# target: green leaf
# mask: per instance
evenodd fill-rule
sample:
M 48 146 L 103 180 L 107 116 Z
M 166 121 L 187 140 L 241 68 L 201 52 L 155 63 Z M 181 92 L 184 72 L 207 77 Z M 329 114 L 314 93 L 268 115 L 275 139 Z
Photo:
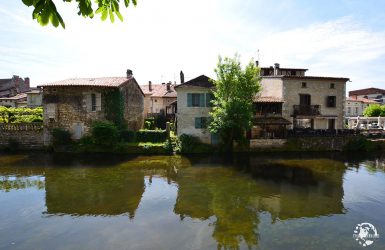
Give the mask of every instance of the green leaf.
M 59 25 L 59 20 L 55 14 L 53 14 L 50 16 L 50 20 L 54 27 L 58 27 Z
M 108 10 L 105 8 L 104 8 L 101 15 L 101 20 L 104 21 L 105 21 L 108 15 Z
M 102 11 L 103 13 L 104 7 L 105 6 L 102 6 L 98 8 L 95 12 L 97 14 L 101 13 Z
M 117 11 L 115 12 L 120 21 L 124 22 L 123 21 L 123 17 L 119 11 Z
M 109 9 L 109 14 L 111 22 L 114 23 L 114 15 L 112 9 Z
M 33 5 L 34 1 L 35 0 L 22 0 L 23 3 L 27 6 L 28 6 L 28 7 Z

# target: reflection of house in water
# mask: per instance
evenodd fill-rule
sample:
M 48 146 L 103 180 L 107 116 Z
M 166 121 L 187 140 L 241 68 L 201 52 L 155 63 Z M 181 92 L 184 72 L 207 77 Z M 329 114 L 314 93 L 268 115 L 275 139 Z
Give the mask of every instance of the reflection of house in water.
M 93 215 L 118 215 L 126 213 L 133 218 L 138 207 L 145 189 L 144 177 L 143 173 L 136 171 L 120 171 L 115 168 L 96 169 L 88 168 L 84 169 L 60 169 L 60 171 L 51 170 L 46 172 L 46 199 L 47 213 L 52 214 Z
M 259 212 L 269 212 L 273 220 L 280 219 L 280 220 L 300 218 L 325 216 L 345 213 L 342 201 L 343 193 L 343 176 L 345 168 L 343 163 L 330 160 L 277 161 L 273 163 L 260 165 L 260 158 L 248 158 L 250 164 L 243 169 L 248 174 L 242 173 L 232 168 L 205 168 L 195 167 L 184 169 L 178 173 L 178 197 L 175 205 L 174 212 L 180 215 L 181 219 L 187 217 L 204 220 L 208 219 L 213 220 L 213 238 L 217 241 L 218 249 L 224 248 L 237 249 L 243 244 L 251 248 L 258 245 Z

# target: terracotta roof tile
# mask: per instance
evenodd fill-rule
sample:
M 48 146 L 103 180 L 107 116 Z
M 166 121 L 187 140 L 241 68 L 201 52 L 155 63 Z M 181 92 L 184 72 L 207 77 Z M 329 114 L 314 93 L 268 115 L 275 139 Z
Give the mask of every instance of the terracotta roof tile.
M 259 103 L 281 103 L 285 102 L 280 98 L 271 96 L 257 96 L 254 98 L 254 102 Z
M 365 89 L 361 89 L 357 90 L 349 91 L 349 96 L 357 95 L 361 95 L 376 94 L 385 94 L 385 89 L 373 88 L 367 88 Z
M 379 102 L 365 98 L 357 98 L 353 97 L 349 97 L 345 100 L 349 101 L 353 101 L 365 103 L 370 104 L 379 104 Z
M 21 93 L 11 97 L 6 97 L 0 98 L 0 100 L 17 100 L 27 98 L 27 95 L 25 93 Z
M 333 77 L 315 76 L 293 76 L 281 75 L 278 75 L 274 76 L 262 76 L 262 78 L 276 78 L 289 79 L 293 79 L 310 80 L 342 80 L 347 81 L 351 80 L 349 78 L 339 77 Z
M 99 78 L 76 78 L 59 81 L 50 83 L 48 83 L 41 85 L 42 87 L 53 86 L 88 86 L 109 87 L 118 87 L 125 83 L 134 78 L 120 77 L 103 77 Z

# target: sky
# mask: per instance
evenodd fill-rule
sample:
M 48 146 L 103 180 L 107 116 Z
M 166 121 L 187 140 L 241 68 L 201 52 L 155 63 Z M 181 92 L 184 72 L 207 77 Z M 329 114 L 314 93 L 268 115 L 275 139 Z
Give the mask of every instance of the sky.
M 233 57 L 236 53 L 240 55 L 242 64 L 259 59 L 261 66 L 270 66 L 277 62 L 283 67 L 308 68 L 307 75 L 348 77 L 352 81 L 347 83 L 347 90 L 371 87 L 385 88 L 385 16 L 382 12 L 385 8 L 385 1 L 337 0 L 312 1 L 306 0 L 277 0 L 273 1 L 251 0 L 139 0 L 136 7 L 125 8 L 121 4 L 121 12 L 125 19 L 121 23 L 117 18 L 113 24 L 108 19 L 102 23 L 98 15 L 91 19 L 86 19 L 77 15 L 77 7 L 75 2 L 65 3 L 61 0 L 54 1 L 66 24 L 66 29 L 49 26 L 41 27 L 32 17 L 33 9 L 23 5 L 22 0 L 0 0 L 0 78 L 11 78 L 13 74 L 22 77 L 30 77 L 32 86 L 70 78 L 83 77 L 124 76 L 127 69 L 131 69 L 139 84 L 166 82 L 170 81 L 179 83 L 179 72 L 183 70 L 186 81 L 202 74 L 215 78 L 214 69 L 220 56 Z

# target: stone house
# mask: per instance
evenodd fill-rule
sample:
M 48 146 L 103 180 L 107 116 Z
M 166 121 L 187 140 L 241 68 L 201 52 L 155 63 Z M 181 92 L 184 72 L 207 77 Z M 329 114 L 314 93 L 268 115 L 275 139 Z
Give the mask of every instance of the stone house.
M 307 69 L 287 68 L 281 68 L 277 63 L 272 67 L 261 67 L 261 92 L 258 94 L 262 97 L 272 97 L 282 100 L 282 117 L 287 120 L 292 124 L 288 128 L 336 129 L 342 129 L 344 124 L 344 110 L 345 102 L 346 82 L 350 79 L 339 77 L 306 76 Z
M 345 110 L 345 117 L 352 117 L 363 116 L 363 112 L 369 105 L 378 104 L 380 104 L 379 103 L 373 100 L 368 99 L 364 98 L 359 98 L 349 97 L 346 99 Z
M 356 98 L 354 99 L 363 98 L 375 101 L 379 103 L 385 104 L 385 89 L 373 88 L 368 88 L 364 89 L 361 89 L 357 90 L 349 91 L 349 97 Z
M 170 82 L 166 83 L 158 84 L 154 84 L 150 81 L 147 85 L 142 85 L 140 86 L 142 90 L 145 95 L 144 104 L 144 116 L 145 118 L 157 115 L 174 116 L 175 112 L 172 105 L 177 99 L 177 95 L 175 89 L 174 90 L 175 85 Z
M 143 124 L 143 116 L 144 94 L 132 74 L 132 70 L 127 70 L 127 77 L 83 78 L 69 79 L 42 85 L 43 93 L 43 106 L 44 112 L 43 116 L 45 144 L 49 144 L 50 140 L 50 133 L 53 128 L 62 128 L 71 132 L 73 139 L 79 139 L 89 133 L 91 125 L 94 121 L 119 119 L 120 114 L 130 130 L 139 130 Z M 121 107 L 121 112 L 118 111 Z
M 14 95 L 16 96 L 6 97 L 1 97 L 0 100 L 0 106 L 10 107 L 17 108 L 21 107 L 25 107 L 28 105 L 26 104 L 27 98 L 27 94 L 25 93 L 22 93 L 18 94 Z
M 0 97 L 10 97 L 18 95 L 16 94 L 24 93 L 30 90 L 30 79 L 27 77 L 23 79 L 16 75 L 15 74 L 12 78 L 6 79 L 0 79 Z
M 211 90 L 214 86 L 210 79 L 205 74 L 183 83 L 175 87 L 175 91 L 177 92 L 177 102 L 178 107 L 176 116 L 177 118 L 177 135 L 180 136 L 184 134 L 192 135 L 198 137 L 203 143 L 216 143 L 216 136 L 211 134 L 207 127 L 209 118 L 209 113 L 211 109 L 211 104 L 210 102 L 213 97 L 211 93 Z
M 39 88 L 31 88 L 31 90 L 25 93 L 27 96 L 27 107 L 31 108 L 40 107 L 42 106 L 42 98 L 43 94 L 41 89 Z

